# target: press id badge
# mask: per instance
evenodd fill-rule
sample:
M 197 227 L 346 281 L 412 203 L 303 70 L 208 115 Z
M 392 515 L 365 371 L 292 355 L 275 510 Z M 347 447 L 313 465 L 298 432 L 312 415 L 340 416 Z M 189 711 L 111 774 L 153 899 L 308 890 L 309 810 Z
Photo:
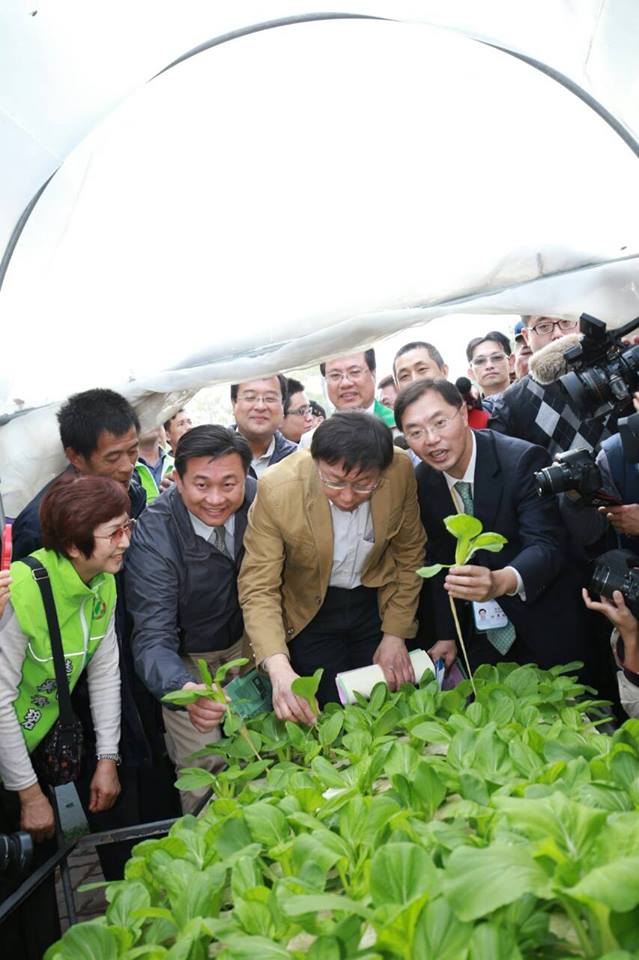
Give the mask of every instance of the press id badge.
M 485 631 L 505 627 L 509 622 L 507 616 L 495 600 L 490 600 L 482 602 L 472 602 L 475 627 L 479 631 Z

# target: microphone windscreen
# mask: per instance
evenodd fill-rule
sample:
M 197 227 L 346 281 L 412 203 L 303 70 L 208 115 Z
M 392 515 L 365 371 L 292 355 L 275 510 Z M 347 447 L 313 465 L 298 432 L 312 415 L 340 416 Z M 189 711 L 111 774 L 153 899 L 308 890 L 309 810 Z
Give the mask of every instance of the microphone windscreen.
M 471 381 L 466 377 L 462 376 L 455 381 L 455 385 L 458 390 L 462 395 L 466 395 L 470 393 L 472 388 Z
M 564 336 L 557 340 L 552 342 L 529 357 L 529 373 L 536 382 L 544 386 L 555 382 L 559 377 L 568 372 L 568 366 L 564 356 L 565 352 L 581 342 L 581 334 L 577 333 Z

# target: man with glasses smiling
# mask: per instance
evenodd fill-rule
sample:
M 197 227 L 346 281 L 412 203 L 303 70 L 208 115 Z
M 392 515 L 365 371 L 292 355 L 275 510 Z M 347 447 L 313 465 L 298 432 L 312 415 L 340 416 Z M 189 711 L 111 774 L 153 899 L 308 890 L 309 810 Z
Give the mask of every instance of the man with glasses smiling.
M 542 385 L 529 374 L 519 379 L 493 401 L 491 417 L 488 425 L 492 429 L 545 447 L 552 455 L 574 449 L 593 449 L 610 434 L 607 415 L 586 418 L 573 404 L 558 382 Z M 551 317 L 524 315 L 521 335 L 532 350 L 531 367 L 534 366 L 534 355 L 550 344 L 578 331 L 578 321 L 570 319 L 556 319 Z M 566 348 L 572 344 L 567 341 Z
M 259 479 L 268 468 L 296 451 L 297 445 L 289 441 L 280 431 L 284 416 L 284 400 L 287 394 L 287 379 L 281 373 L 270 377 L 231 385 L 230 391 L 232 406 L 238 432 L 248 442 L 252 456 L 249 475 Z
M 537 664 L 544 668 L 583 658 L 580 643 L 577 582 L 567 563 L 566 535 L 555 498 L 538 498 L 534 473 L 551 462 L 547 453 L 541 447 L 488 430 L 472 431 L 468 425 L 467 407 L 455 386 L 444 379 L 415 382 L 400 392 L 395 407 L 396 423 L 422 462 L 415 472 L 422 520 L 428 538 L 427 563 L 454 564 L 456 542 L 444 525 L 444 518 L 456 512 L 471 514 L 481 521 L 485 530 L 501 534 L 507 540 L 500 552 L 478 551 L 467 565 L 452 566 L 424 585 L 424 613 L 432 599 L 437 642 L 430 656 L 442 656 L 449 666 L 456 654 L 455 629 L 448 597 L 455 598 L 472 668 L 502 660 Z
M 300 442 L 302 435 L 313 428 L 313 414 L 311 405 L 304 391 L 304 384 L 293 378 L 287 377 L 287 392 L 284 402 L 284 418 L 281 431 L 285 438 L 296 445 Z
M 393 448 L 391 431 L 377 419 L 359 410 L 335 414 L 316 429 L 310 452 L 303 451 L 272 469 L 260 482 L 244 539 L 245 555 L 238 582 L 245 627 L 256 663 L 268 672 L 273 686 L 273 706 L 278 718 L 309 723 L 314 721 L 307 703 L 294 695 L 290 687 L 296 676 L 312 674 L 319 667 L 325 668 L 318 694 L 320 704 L 338 700 L 334 677 L 339 672 L 377 662 L 392 689 L 415 679 L 405 642 L 416 635 L 415 617 L 421 586 L 415 572 L 422 562 L 425 542 L 417 505 L 413 466 L 404 453 Z

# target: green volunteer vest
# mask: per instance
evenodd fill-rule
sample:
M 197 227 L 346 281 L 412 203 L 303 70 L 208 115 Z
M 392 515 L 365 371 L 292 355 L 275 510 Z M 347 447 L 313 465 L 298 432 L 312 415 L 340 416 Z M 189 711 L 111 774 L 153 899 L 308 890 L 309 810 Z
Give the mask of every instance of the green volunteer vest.
M 147 505 L 158 497 L 160 492 L 153 475 L 148 467 L 145 463 L 138 461 L 135 466 L 136 473 L 137 472 L 146 495 Z M 162 472 L 163 477 L 174 470 L 174 457 L 166 452 Z
M 14 706 L 30 754 L 56 722 L 58 716 L 55 671 L 42 596 L 31 569 L 22 562 L 11 564 L 11 603 L 21 629 L 28 639 L 18 692 Z M 113 574 L 99 573 L 88 585 L 83 582 L 69 560 L 49 550 L 39 549 L 32 554 L 48 570 L 58 618 L 70 691 L 74 686 L 107 631 L 116 603 L 116 586 Z
M 396 429 L 396 425 L 393 411 L 376 399 L 374 405 L 373 413 L 391 429 Z

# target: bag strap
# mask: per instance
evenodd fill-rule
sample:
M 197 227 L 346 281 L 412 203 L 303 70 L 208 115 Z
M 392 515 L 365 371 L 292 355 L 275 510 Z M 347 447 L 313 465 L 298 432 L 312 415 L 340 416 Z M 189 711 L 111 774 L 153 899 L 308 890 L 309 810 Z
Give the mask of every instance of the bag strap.
M 71 703 L 70 694 L 59 624 L 50 580 L 46 568 L 32 556 L 26 556 L 19 561 L 30 567 L 33 572 L 33 576 L 41 592 L 52 650 L 57 686 L 60 721 L 65 725 L 72 725 L 76 719 Z

